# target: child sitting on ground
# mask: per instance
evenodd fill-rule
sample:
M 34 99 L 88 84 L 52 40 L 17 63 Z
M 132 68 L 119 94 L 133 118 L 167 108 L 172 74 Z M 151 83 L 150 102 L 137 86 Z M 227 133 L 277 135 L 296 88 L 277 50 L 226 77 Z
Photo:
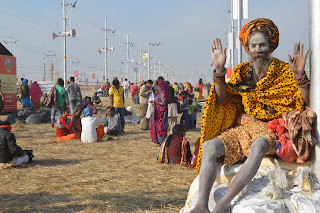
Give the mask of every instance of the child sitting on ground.
M 86 103 L 86 107 L 88 107 L 92 109 L 93 113 L 93 114 L 97 114 L 97 110 L 93 104 L 92 100 L 91 102 L 91 97 L 88 97 L 87 95 Z
M 17 166 L 30 162 L 32 162 L 32 159 L 33 155 L 32 150 L 23 150 L 16 144 L 16 140 L 14 135 L 11 131 L 11 126 L 9 122 L 5 121 L 4 122 L 0 121 L 0 169 L 9 167 L 13 166 Z
M 173 127 L 173 134 L 169 135 L 162 144 L 160 148 L 160 153 L 159 153 L 157 158 L 161 163 L 176 164 L 186 165 L 190 164 L 190 163 L 192 156 L 190 148 L 190 144 L 186 137 L 185 138 L 186 132 L 186 128 L 184 125 L 178 124 Z
M 120 134 L 122 130 L 121 126 L 121 122 L 120 118 L 118 114 L 115 114 L 115 108 L 109 106 L 107 109 L 107 114 L 106 121 L 104 125 L 105 127 L 105 131 L 107 135 L 112 135 L 116 136 Z
M 79 139 L 79 135 L 75 130 L 73 126 L 74 120 L 74 115 L 71 115 L 71 119 L 67 118 L 70 114 L 69 108 L 65 107 L 63 107 L 62 110 L 62 115 L 57 121 L 57 129 L 56 136 L 58 141 L 64 141 L 72 139 Z

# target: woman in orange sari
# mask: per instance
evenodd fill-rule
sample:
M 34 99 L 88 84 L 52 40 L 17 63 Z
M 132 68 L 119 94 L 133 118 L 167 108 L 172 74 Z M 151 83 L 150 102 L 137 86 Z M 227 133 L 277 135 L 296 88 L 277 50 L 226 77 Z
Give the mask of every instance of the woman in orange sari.
M 196 85 L 198 88 L 197 95 L 198 93 L 198 99 L 204 99 L 203 94 L 202 96 L 203 90 L 203 88 L 205 85 L 202 81 L 201 77 L 199 80 L 199 83 L 196 83 Z

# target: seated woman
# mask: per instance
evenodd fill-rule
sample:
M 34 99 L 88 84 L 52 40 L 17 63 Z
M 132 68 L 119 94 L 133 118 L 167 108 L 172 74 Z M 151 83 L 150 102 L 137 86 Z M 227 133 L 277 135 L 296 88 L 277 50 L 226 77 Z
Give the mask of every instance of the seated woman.
M 88 107 L 83 110 L 83 112 L 84 118 L 81 119 L 82 129 L 81 137 L 81 141 L 84 143 L 92 143 L 97 142 L 105 135 L 104 131 L 104 127 L 105 126 L 101 125 L 97 128 L 96 129 L 96 124 L 100 123 L 104 123 L 105 120 L 102 118 L 98 118 L 92 117 L 93 113 L 91 108 Z
M 158 159 L 161 163 L 176 164 L 186 165 L 190 164 L 190 163 L 192 156 L 190 149 L 190 144 L 186 137 L 185 139 L 186 131 L 187 131 L 185 126 L 180 124 L 178 124 L 173 127 L 173 134 L 169 135 L 165 140 L 163 144 L 161 145 L 160 152 L 158 155 Z
M 56 134 L 58 142 L 59 141 L 64 141 L 72 139 L 79 139 L 79 135 L 75 130 L 73 126 L 75 118 L 75 117 L 76 116 L 72 115 L 70 120 L 68 117 L 70 114 L 69 108 L 65 107 L 63 107 L 62 110 L 62 115 L 57 121 L 57 130 Z
M 116 136 L 120 134 L 121 134 L 122 130 L 121 125 L 121 120 L 118 114 L 115 114 L 115 108 L 109 106 L 107 109 L 107 116 L 106 121 L 104 125 L 106 129 L 105 131 L 107 134 L 108 135 L 112 135 Z
M 16 140 L 14 135 L 11 131 L 11 127 L 9 122 L 5 121 L 4 122 L 0 121 L 0 169 L 9 167 L 13 166 L 17 166 L 30 162 L 32 162 L 32 159 L 33 155 L 32 150 L 24 150 L 16 144 Z

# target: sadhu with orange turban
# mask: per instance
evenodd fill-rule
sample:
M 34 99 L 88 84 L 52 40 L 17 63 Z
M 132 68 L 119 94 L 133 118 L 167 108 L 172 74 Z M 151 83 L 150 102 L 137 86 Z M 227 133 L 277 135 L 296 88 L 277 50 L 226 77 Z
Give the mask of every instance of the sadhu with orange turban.
M 309 91 L 307 78 L 304 71 L 307 54 L 303 55 L 303 44 L 295 44 L 293 59 L 289 56 L 289 64 L 272 57 L 271 53 L 277 48 L 279 41 L 279 32 L 277 26 L 269 19 L 260 18 L 249 22 L 241 30 L 239 38 L 250 57 L 250 61 L 242 63 L 234 68 L 230 81 L 225 83 L 225 73 L 226 53 L 222 47 L 220 39 L 215 40 L 211 49 L 212 60 L 215 67 L 213 82 L 203 113 L 201 129 L 200 146 L 198 155 L 196 172 L 200 170 L 198 203 L 192 213 L 205 210 L 209 211 L 207 205 L 211 187 L 215 179 L 217 167 L 216 158 L 220 157 L 221 161 L 230 166 L 241 160 L 249 159 L 245 162 L 232 182 L 224 198 L 217 203 L 214 212 L 224 212 L 230 201 L 251 181 L 259 167 L 264 155 L 269 154 L 274 154 L 274 143 L 277 136 L 269 130 L 268 121 L 282 118 L 282 114 L 289 111 L 302 111 L 308 102 Z
M 277 48 L 279 41 L 279 32 L 277 27 L 271 20 L 263 18 L 259 18 L 254 20 L 253 20 L 245 25 L 241 30 L 239 35 L 239 39 L 248 53 L 249 51 L 249 36 L 254 32 L 261 32 L 265 33 L 268 37 L 270 41 L 271 47 L 271 52 L 272 52 Z

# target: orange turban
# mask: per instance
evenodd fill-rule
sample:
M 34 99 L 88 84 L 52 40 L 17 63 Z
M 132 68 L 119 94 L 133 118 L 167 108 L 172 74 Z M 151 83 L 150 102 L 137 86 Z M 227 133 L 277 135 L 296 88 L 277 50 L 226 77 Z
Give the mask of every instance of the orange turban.
M 239 35 L 239 39 L 248 53 L 249 51 L 249 38 L 250 34 L 257 31 L 265 33 L 269 38 L 272 47 L 271 51 L 273 52 L 277 47 L 279 42 L 279 32 L 277 27 L 271 20 L 263 18 L 259 18 L 251 21 L 244 26 L 241 30 Z

